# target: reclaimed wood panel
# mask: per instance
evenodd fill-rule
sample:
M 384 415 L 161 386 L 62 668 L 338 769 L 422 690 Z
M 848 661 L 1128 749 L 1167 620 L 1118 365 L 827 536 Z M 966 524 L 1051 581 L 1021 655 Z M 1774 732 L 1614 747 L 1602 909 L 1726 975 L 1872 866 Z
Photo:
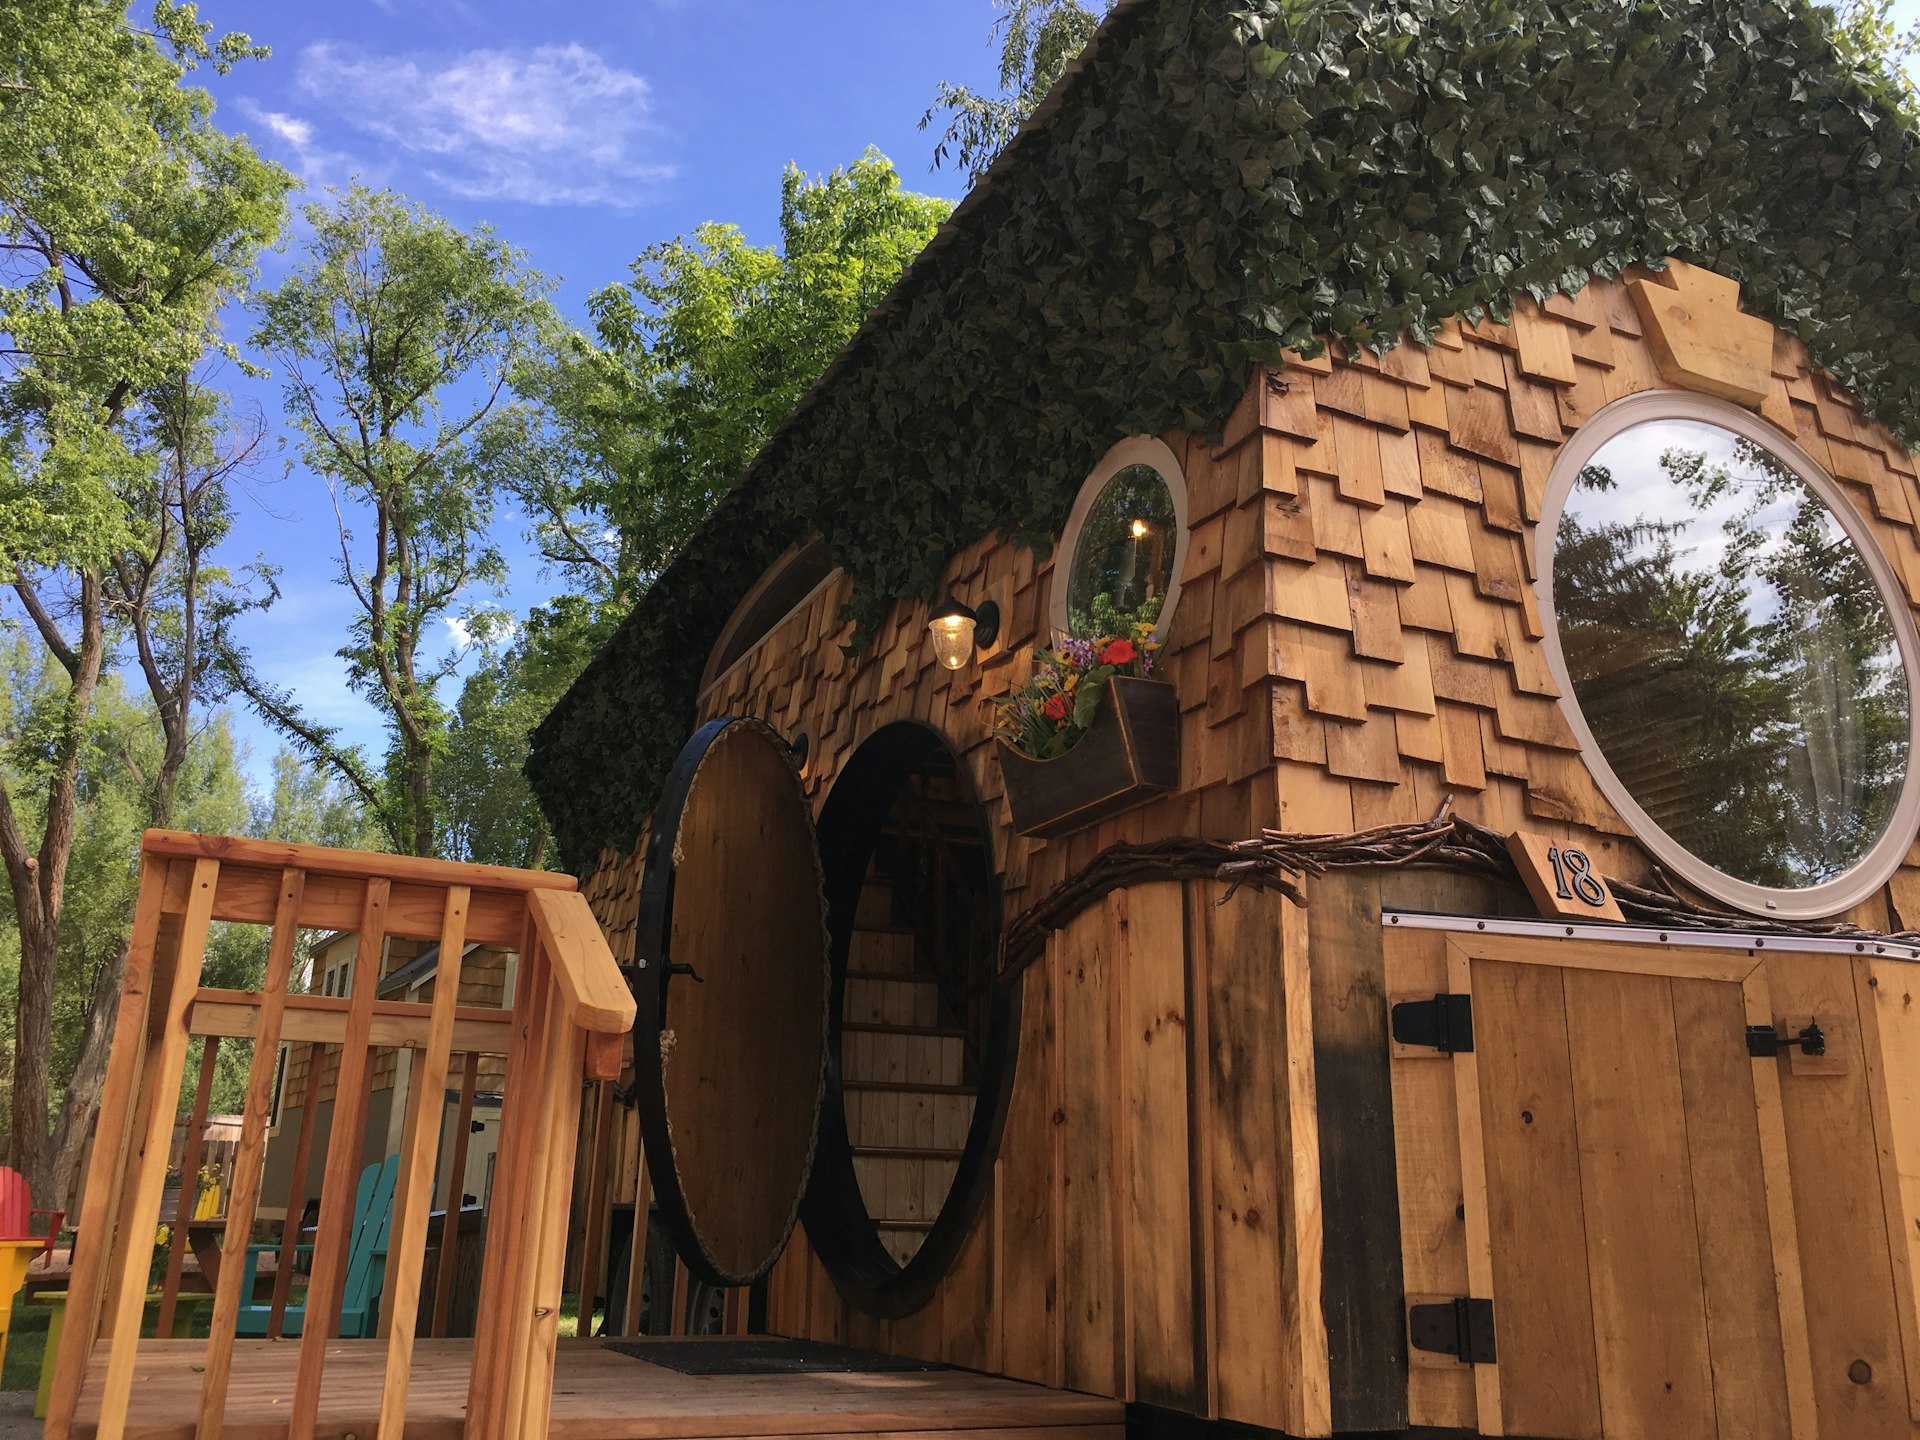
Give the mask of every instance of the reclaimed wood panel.
M 1911 1439 L 1912 1424 L 1884 1208 L 1879 1159 L 1874 1140 L 1860 1020 L 1849 956 L 1801 953 L 1767 958 L 1766 973 L 1776 1018 L 1816 1016 L 1827 1036 L 1827 1064 L 1798 1074 L 1792 1061 L 1781 1062 L 1780 1081 L 1812 1362 L 1814 1398 L 1823 1433 L 1845 1434 L 1849 1440 Z
M 1741 992 L 1730 984 L 1678 978 L 1669 982 L 1683 1096 L 1683 1124 L 1689 1148 L 1691 1197 L 1698 1234 L 1714 1407 L 1722 1435 L 1784 1440 L 1791 1434 L 1778 1292 L 1774 1276 L 1761 1141 L 1752 1064 L 1739 1040 L 1746 1024 Z
M 1587 1243 L 1588 1219 L 1582 1194 L 1566 999 L 1559 969 L 1486 961 L 1473 964 L 1472 987 L 1479 1078 L 1503 1418 L 1506 1434 L 1599 1440 L 1603 1426 Z
M 1591 971 L 1564 971 L 1563 985 L 1603 1432 L 1611 1440 L 1661 1440 L 1674 1435 L 1713 1434 L 1716 1422 L 1708 1346 L 1705 1292 L 1688 1145 L 1703 1142 L 1687 1133 L 1670 982 L 1661 977 Z
M 1130 1154 L 1131 1206 L 1125 1222 L 1134 1396 L 1140 1401 L 1195 1413 L 1204 1403 L 1204 1374 L 1195 1351 L 1197 1291 L 1193 1249 L 1195 1214 L 1189 1183 L 1188 1004 L 1185 957 L 1186 914 L 1182 887 L 1165 883 L 1135 887 L 1128 894 L 1126 1017 L 1131 1023 L 1127 1072 L 1119 1095 L 1133 1141 Z

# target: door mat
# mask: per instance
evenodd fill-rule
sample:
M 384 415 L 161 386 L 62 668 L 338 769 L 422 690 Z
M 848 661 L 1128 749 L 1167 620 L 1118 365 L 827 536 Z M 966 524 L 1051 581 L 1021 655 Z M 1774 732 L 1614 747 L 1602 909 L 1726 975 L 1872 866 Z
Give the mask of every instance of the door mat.
M 606 1349 L 683 1373 L 696 1376 L 818 1373 L 913 1372 L 944 1370 L 945 1365 L 827 1343 L 771 1337 L 740 1338 L 662 1338 L 606 1341 Z

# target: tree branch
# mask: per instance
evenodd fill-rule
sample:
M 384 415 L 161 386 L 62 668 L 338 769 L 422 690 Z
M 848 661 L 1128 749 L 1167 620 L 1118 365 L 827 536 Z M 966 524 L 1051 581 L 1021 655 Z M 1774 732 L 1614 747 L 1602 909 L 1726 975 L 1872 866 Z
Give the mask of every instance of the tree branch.
M 15 573 L 13 588 L 39 632 L 43 641 L 56 660 L 71 677 L 76 674 L 80 663 L 79 656 L 61 633 L 52 617 L 40 601 L 37 591 L 26 577 L 25 569 L 16 561 L 13 566 Z

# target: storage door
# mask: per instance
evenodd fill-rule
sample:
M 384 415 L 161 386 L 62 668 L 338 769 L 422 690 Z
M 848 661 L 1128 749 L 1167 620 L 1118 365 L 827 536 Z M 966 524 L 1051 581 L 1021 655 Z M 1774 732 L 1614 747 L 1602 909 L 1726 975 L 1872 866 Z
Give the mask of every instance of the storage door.
M 1459 1424 L 1490 1434 L 1593 1440 L 1783 1440 L 1814 1435 L 1807 1334 L 1781 1107 L 1782 1061 L 1750 1056 L 1746 1028 L 1774 1018 L 1760 959 L 1748 951 L 1432 931 L 1390 932 L 1388 980 L 1396 1029 L 1394 1076 L 1407 1280 L 1410 1306 L 1410 1408 L 1416 1423 Z M 1431 1347 L 1450 1343 L 1449 1317 L 1475 1364 Z M 1450 1120 L 1452 1133 L 1425 1140 L 1414 1131 Z M 1435 995 L 1468 998 L 1433 1017 Z M 1440 1019 L 1440 1036 L 1420 1034 L 1428 1018 Z

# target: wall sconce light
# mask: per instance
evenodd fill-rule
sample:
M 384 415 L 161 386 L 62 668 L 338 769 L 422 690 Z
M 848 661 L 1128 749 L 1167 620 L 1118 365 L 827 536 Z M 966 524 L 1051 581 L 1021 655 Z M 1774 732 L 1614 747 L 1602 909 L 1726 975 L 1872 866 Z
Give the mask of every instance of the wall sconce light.
M 983 601 L 977 609 L 968 607 L 950 595 L 929 620 L 929 628 L 932 634 L 935 657 L 944 668 L 956 671 L 963 668 L 978 647 L 991 645 L 998 636 L 1000 625 L 1000 612 L 997 603 L 991 600 Z

